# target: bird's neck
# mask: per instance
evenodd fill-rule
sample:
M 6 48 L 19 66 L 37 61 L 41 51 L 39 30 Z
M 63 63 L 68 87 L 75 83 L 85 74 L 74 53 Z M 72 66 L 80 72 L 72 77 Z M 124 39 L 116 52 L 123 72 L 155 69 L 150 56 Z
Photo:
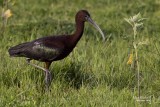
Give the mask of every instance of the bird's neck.
M 83 34 L 84 28 L 84 22 L 76 21 L 76 30 L 72 36 L 72 44 L 73 42 L 76 46 L 77 43 L 80 39 Z

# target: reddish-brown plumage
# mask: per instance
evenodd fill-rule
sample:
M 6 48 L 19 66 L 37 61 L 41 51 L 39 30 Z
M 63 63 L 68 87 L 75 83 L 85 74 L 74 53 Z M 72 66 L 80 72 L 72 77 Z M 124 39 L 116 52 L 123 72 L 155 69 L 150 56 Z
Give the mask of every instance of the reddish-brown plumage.
M 46 63 L 46 65 L 45 69 L 49 69 L 50 64 L 54 61 L 60 60 L 64 58 L 69 55 L 72 50 L 73 50 L 77 43 L 80 39 L 83 34 L 84 29 L 84 25 L 85 21 L 87 21 L 91 23 L 95 27 L 99 30 L 103 37 L 105 37 L 100 29 L 93 21 L 90 17 L 89 13 L 85 10 L 80 10 L 76 15 L 75 19 L 76 25 L 76 29 L 74 33 L 70 35 L 57 35 L 40 38 L 33 41 L 20 44 L 16 46 L 10 48 L 9 51 L 10 56 L 21 57 L 25 57 L 30 59 L 38 60 Z M 47 76 L 46 78 L 48 78 Z

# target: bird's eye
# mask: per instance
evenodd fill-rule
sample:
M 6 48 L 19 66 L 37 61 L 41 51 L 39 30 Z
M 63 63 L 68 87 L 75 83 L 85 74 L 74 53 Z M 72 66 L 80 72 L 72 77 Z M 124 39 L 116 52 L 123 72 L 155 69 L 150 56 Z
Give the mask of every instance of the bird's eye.
M 88 15 L 86 15 L 85 17 L 86 21 L 88 19 Z

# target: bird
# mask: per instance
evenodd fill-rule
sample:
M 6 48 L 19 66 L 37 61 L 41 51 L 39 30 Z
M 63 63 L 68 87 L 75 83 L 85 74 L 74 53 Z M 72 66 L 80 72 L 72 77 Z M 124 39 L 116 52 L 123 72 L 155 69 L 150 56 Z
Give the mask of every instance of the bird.
M 45 73 L 45 84 L 48 89 L 50 85 L 52 80 L 52 76 L 50 71 L 49 70 L 51 63 L 55 61 L 61 60 L 68 56 L 72 51 L 75 47 L 78 42 L 82 36 L 84 31 L 85 22 L 89 22 L 92 25 L 99 31 L 102 36 L 103 40 L 105 40 L 105 38 L 104 34 L 100 28 L 92 19 L 88 11 L 86 10 L 80 10 L 76 13 L 75 18 L 75 29 L 74 33 L 69 35 L 70 34 L 55 35 L 47 36 L 28 42 L 22 43 L 20 44 L 9 48 L 8 52 L 11 57 L 25 57 L 28 64 L 44 71 Z M 35 60 L 46 63 L 45 64 L 45 67 L 42 67 L 37 65 L 30 62 L 31 60 Z

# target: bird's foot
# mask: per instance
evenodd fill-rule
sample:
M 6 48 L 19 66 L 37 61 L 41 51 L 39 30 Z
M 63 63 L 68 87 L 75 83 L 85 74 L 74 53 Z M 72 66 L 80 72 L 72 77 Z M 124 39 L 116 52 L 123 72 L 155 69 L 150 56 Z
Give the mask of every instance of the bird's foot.
M 48 90 L 52 80 L 52 76 L 49 70 L 47 68 L 45 71 L 45 78 L 46 90 Z

